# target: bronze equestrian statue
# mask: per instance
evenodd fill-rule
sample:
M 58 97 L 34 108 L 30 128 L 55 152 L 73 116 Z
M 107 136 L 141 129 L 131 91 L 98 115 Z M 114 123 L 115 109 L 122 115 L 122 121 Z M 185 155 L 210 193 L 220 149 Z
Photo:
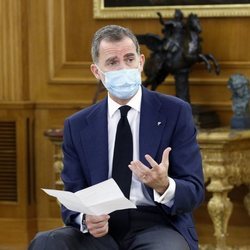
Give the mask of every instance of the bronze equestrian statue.
M 193 65 L 197 63 L 204 62 L 207 69 L 210 73 L 214 67 L 216 75 L 220 73 L 220 66 L 211 54 L 203 54 L 201 45 L 202 39 L 200 36 L 201 30 L 201 26 L 197 15 L 193 14 L 188 15 L 187 20 L 184 21 L 183 13 L 177 9 L 172 20 L 165 21 L 160 13 L 158 11 L 159 21 L 163 27 L 162 30 L 163 37 L 150 33 L 140 35 L 136 35 L 139 43 L 147 46 L 147 48 L 151 50 L 151 54 L 146 60 L 144 68 L 144 71 L 146 78 L 142 85 L 147 87 L 150 86 L 153 91 L 160 85 L 169 74 L 173 75 L 175 80 L 176 96 L 190 103 L 189 88 L 189 84 L 188 80 L 190 71 Z

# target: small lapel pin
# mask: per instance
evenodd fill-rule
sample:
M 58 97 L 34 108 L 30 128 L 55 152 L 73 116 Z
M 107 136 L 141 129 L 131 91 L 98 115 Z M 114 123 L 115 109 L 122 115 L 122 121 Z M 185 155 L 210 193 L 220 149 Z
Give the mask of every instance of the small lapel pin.
M 160 120 L 157 124 L 159 127 L 161 124 Z

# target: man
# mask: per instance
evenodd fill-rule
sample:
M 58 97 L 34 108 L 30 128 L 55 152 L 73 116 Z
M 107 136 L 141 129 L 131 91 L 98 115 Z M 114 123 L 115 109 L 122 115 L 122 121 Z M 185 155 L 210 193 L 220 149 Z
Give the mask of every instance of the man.
M 62 207 L 62 216 L 66 227 L 39 234 L 32 243 L 30 249 L 94 249 L 109 250 L 115 249 L 168 250 L 175 250 L 198 249 L 198 241 L 191 214 L 203 200 L 204 191 L 201 159 L 196 139 L 196 133 L 189 104 L 177 98 L 150 91 L 141 86 L 141 75 L 145 59 L 141 53 L 135 36 L 126 28 L 115 25 L 108 25 L 97 31 L 93 39 L 92 48 L 92 54 L 93 62 L 91 70 L 96 78 L 102 81 L 108 92 L 108 97 L 98 103 L 71 116 L 65 121 L 63 150 L 64 154 L 64 168 L 62 172 L 62 179 L 66 190 L 74 192 L 106 180 L 113 177 L 124 192 L 124 183 L 120 184 L 130 173 L 129 188 L 126 196 L 137 205 L 137 209 L 124 210 L 98 216 L 85 215 L 74 212 Z M 126 163 L 125 170 L 116 169 L 118 163 L 114 164 L 117 144 L 116 139 L 116 127 L 122 114 L 123 106 L 128 106 L 125 120 L 129 123 L 129 129 L 132 135 L 132 145 L 127 148 L 133 150 L 130 162 Z M 118 162 L 126 153 L 120 148 L 118 155 Z M 36 246 L 45 244 L 44 248 L 37 248 Z M 123 144 L 127 144 L 127 138 L 123 139 Z

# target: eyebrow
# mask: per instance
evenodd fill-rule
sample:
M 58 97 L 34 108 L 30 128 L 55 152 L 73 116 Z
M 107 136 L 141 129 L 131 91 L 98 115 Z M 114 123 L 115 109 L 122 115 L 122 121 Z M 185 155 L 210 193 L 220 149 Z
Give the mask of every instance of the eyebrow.
M 117 58 L 119 57 L 116 56 L 108 58 L 105 62 L 105 64 L 109 64 L 109 63 L 114 61 L 119 59 Z M 131 57 L 135 57 L 135 53 L 127 53 L 129 54 L 125 54 L 123 58 L 126 59 Z
M 135 57 L 135 54 L 133 53 L 129 53 L 125 55 L 124 58 L 133 57 Z
M 109 58 L 105 61 L 105 64 L 107 64 L 118 59 L 118 57 L 116 56 Z

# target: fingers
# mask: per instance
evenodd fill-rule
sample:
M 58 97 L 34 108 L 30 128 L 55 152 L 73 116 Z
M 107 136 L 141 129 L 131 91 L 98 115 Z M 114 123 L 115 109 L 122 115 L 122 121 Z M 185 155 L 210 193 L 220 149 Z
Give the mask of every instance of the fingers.
M 169 162 L 169 154 L 171 150 L 170 146 L 169 148 L 168 146 L 164 151 L 162 155 L 162 160 L 160 164 L 158 164 L 149 154 L 145 155 L 146 160 L 148 161 L 151 167 L 151 169 L 150 169 L 142 163 L 142 162 L 138 160 L 136 161 L 132 161 L 129 166 L 130 170 L 138 177 L 142 180 L 147 176 L 153 171 L 158 171 L 158 168 L 162 168 L 163 167 L 168 170 Z
M 158 164 L 151 156 L 147 154 L 148 155 L 145 155 L 146 160 L 147 160 L 152 168 L 159 166 L 158 165 Z
M 168 166 L 169 164 L 169 154 L 171 150 L 170 146 L 169 148 L 168 146 L 164 151 L 162 157 L 162 158 L 161 164 L 164 166 Z
M 164 151 L 162 156 L 162 160 L 160 164 L 157 163 L 151 156 L 147 154 L 148 155 L 145 155 L 146 160 L 147 160 L 152 168 L 157 168 L 159 166 L 163 166 L 167 168 L 169 164 L 169 154 L 171 150 L 170 146 L 169 148 L 168 146 Z
M 86 215 L 86 223 L 89 233 L 95 237 L 101 237 L 107 234 L 109 229 L 108 222 L 108 221 L 110 217 L 109 215 L 94 216 L 90 215 Z
M 128 166 L 133 173 L 142 181 L 143 181 L 148 174 L 150 170 L 149 168 L 145 166 L 142 162 L 138 161 L 132 161 L 129 166 Z

